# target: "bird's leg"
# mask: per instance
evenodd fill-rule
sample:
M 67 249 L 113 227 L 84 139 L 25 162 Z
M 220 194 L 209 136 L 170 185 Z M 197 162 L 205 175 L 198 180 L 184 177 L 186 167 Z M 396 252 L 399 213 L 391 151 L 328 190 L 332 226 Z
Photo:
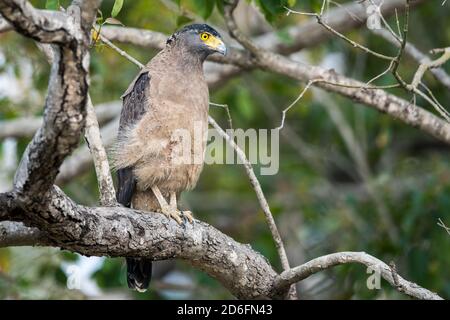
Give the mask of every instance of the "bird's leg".
M 161 208 L 161 212 L 168 217 L 170 217 L 177 221 L 180 225 L 181 223 L 182 225 L 181 212 L 172 206 L 168 204 L 161 192 L 157 186 L 153 186 L 151 189 L 156 197 Z
M 177 207 L 177 199 L 176 192 L 170 192 L 170 205 L 174 210 L 178 210 Z M 193 216 L 191 211 L 181 211 L 184 217 L 186 217 L 190 223 L 193 223 Z

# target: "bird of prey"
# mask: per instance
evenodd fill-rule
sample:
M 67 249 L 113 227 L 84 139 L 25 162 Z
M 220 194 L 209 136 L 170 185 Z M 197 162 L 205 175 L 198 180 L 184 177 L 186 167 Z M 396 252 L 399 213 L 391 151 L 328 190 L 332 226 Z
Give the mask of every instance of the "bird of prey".
M 123 95 L 123 107 L 121 112 L 118 136 L 113 152 L 113 162 L 118 174 L 117 201 L 125 206 L 146 211 L 162 213 L 180 223 L 184 220 L 192 221 L 192 214 L 186 211 L 182 212 L 177 208 L 177 199 L 182 191 L 192 189 L 196 184 L 202 169 L 206 145 L 208 121 L 209 94 L 203 71 L 203 63 L 209 55 L 215 53 L 226 54 L 226 47 L 218 32 L 206 24 L 192 24 L 181 29 L 168 38 L 165 48 L 156 55 L 140 72 Z M 127 281 L 130 288 L 142 291 L 147 290 L 151 276 L 151 259 L 127 257 Z M 176 131 L 182 129 L 190 135 L 188 145 L 193 159 L 200 157 L 201 161 L 183 162 L 174 160 L 174 151 L 185 145 Z M 194 141 L 197 135 L 200 129 L 200 141 Z

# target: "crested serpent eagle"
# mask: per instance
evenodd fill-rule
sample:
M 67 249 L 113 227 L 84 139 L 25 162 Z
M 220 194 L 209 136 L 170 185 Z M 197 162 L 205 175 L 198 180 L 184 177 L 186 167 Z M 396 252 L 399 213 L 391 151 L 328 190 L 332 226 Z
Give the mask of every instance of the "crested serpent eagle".
M 226 48 L 218 32 L 206 24 L 192 24 L 181 29 L 168 38 L 165 48 L 156 55 L 140 72 L 123 95 L 123 102 L 117 142 L 113 150 L 113 160 L 118 177 L 117 201 L 125 206 L 151 212 L 160 212 L 180 223 L 184 220 L 192 221 L 192 214 L 187 211 L 181 212 L 177 206 L 177 199 L 182 191 L 192 189 L 196 184 L 202 169 L 206 146 L 208 122 L 209 94 L 203 71 L 203 63 L 209 55 L 217 52 L 225 56 Z M 145 291 L 149 285 L 151 274 L 151 259 L 127 257 L 127 278 L 128 286 L 139 291 Z M 186 151 L 186 144 L 189 149 L 192 161 L 178 161 L 187 159 L 178 156 L 180 150 Z

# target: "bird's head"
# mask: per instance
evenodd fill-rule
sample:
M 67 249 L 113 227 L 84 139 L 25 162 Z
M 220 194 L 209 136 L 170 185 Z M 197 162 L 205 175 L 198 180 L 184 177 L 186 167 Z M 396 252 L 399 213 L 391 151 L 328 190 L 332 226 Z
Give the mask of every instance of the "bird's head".
M 219 33 L 207 24 L 193 24 L 184 27 L 176 32 L 168 38 L 167 43 L 170 46 L 178 45 L 184 50 L 192 54 L 197 55 L 203 60 L 208 56 L 216 52 L 225 55 L 227 50 L 225 45 Z

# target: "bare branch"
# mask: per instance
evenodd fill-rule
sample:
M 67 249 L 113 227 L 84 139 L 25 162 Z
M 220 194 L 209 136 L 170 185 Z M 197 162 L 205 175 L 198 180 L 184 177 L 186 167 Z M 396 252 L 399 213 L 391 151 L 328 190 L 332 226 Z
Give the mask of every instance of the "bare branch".
M 36 228 L 32 228 L 24 226 L 21 222 L 15 222 L 5 221 L 0 223 L 0 248 L 4 247 L 19 246 L 36 246 L 47 245 L 51 242 L 47 240 L 46 234 Z
M 88 94 L 87 98 L 86 113 L 86 119 L 85 138 L 93 158 L 98 184 L 100 196 L 100 204 L 104 206 L 113 206 L 117 205 L 114 187 L 106 152 L 102 143 L 98 122 L 90 96 Z M 45 54 L 50 64 L 53 63 L 55 56 L 53 49 L 47 44 L 43 44 L 39 43 L 38 46 Z
M 373 271 L 378 273 L 397 290 L 410 296 L 418 299 L 433 300 L 443 300 L 440 296 L 430 291 L 404 279 L 400 276 L 389 266 L 380 260 L 364 252 L 340 252 L 319 257 L 283 273 L 278 276 L 275 281 L 274 287 L 279 289 L 284 290 L 291 284 L 302 280 L 316 273 L 342 264 L 353 263 L 359 263 L 365 265 Z
M 111 41 L 117 41 L 123 43 L 127 43 L 137 45 L 142 47 L 146 47 L 160 50 L 164 48 L 168 36 L 162 33 L 154 31 L 128 27 L 108 26 L 103 26 L 101 30 L 101 34 L 107 39 Z
M 315 83 L 316 86 L 323 88 L 331 92 L 338 93 L 355 101 L 366 105 L 388 114 L 394 118 L 402 121 L 407 124 L 422 130 L 446 143 L 450 143 L 450 124 L 420 107 L 416 105 L 380 89 L 365 88 L 365 84 L 359 81 L 348 78 L 338 74 L 333 70 L 329 70 L 316 66 L 310 66 L 295 62 L 283 56 L 265 51 L 263 57 L 258 60 L 258 64 L 265 69 L 274 72 L 289 76 L 302 81 L 308 81 L 316 79 L 322 80 Z
M 300 93 L 299 95 L 289 106 L 282 110 L 282 116 L 280 125 L 275 129 L 279 130 L 283 129 L 285 122 L 286 115 L 289 110 L 300 101 L 306 92 L 310 87 L 314 83 L 320 81 L 320 79 L 318 80 L 312 80 L 308 81 L 308 82 L 304 88 Z
M 425 72 L 432 69 L 440 67 L 446 62 L 450 59 L 450 47 L 442 49 L 437 50 L 436 48 L 433 52 L 438 53 L 442 52 L 442 53 L 441 57 L 431 61 L 422 61 L 419 66 L 413 78 L 411 85 L 413 88 L 417 88 L 423 77 Z
M 0 13 L 17 31 L 26 36 L 34 39 L 40 42 L 47 43 L 66 44 L 73 40 L 78 38 L 75 32 L 76 27 L 73 18 L 61 12 L 38 10 L 33 7 L 28 1 L 22 0 L 5 0 L 0 2 Z M 7 29 L 6 23 L 3 28 Z
M 426 63 L 430 63 L 431 61 L 430 57 L 425 54 L 419 50 L 411 43 L 407 42 L 405 46 L 404 52 L 413 59 L 420 64 Z M 450 89 L 450 77 L 444 69 L 439 67 L 437 68 L 433 68 L 429 70 L 437 80 L 441 82 L 446 88 Z M 398 46 L 401 44 L 397 40 L 393 38 L 391 34 L 385 30 L 381 29 L 379 30 L 371 30 L 376 34 L 382 37 L 394 45 Z
M 278 254 L 280 258 L 283 269 L 287 270 L 290 268 L 289 263 L 285 249 L 282 239 L 275 222 L 269 206 L 262 189 L 260 184 L 254 172 L 251 164 L 246 157 L 245 153 L 240 149 L 234 141 L 217 123 L 210 115 L 207 120 L 215 129 L 224 140 L 233 148 L 240 159 L 244 165 L 245 170 L 256 193 L 258 200 L 263 211 L 270 230 L 275 243 Z
M 319 13 L 308 13 L 292 10 L 286 7 L 288 14 L 292 13 L 300 15 L 312 16 L 316 18 L 318 23 L 330 32 L 336 36 L 347 42 L 353 46 L 360 49 L 365 52 L 381 59 L 388 60 L 393 60 L 394 57 L 389 56 L 379 53 L 364 46 L 354 41 L 347 37 L 343 34 L 335 30 L 332 26 L 328 25 L 325 21 L 326 20 L 323 16 L 323 10 Z M 322 3 L 325 4 L 326 0 Z M 324 7 L 322 4 L 322 10 Z
M 53 52 L 44 51 L 53 61 L 45 107 L 44 119 L 43 124 L 34 136 L 24 153 L 14 179 L 14 192 L 10 194 L 1 194 L 0 199 L 3 203 L 0 213 L 1 218 L 14 218 L 23 207 L 31 211 L 26 214 L 21 214 L 23 221 L 41 220 L 37 214 L 45 212 L 44 220 L 49 218 L 55 222 L 47 212 L 51 194 L 51 189 L 61 164 L 64 159 L 77 145 L 84 126 L 85 109 L 88 87 L 90 28 L 86 27 L 87 22 L 90 27 L 95 17 L 100 1 L 74 1 L 72 6 L 67 9 L 68 15 L 64 15 L 64 23 L 70 23 L 70 29 L 66 31 L 60 23 L 59 28 L 54 28 L 55 24 L 61 22 L 56 18 L 48 22 L 46 17 L 38 12 L 26 1 L 0 1 L 0 13 L 13 24 L 15 29 L 25 35 L 42 42 L 49 42 L 59 45 L 53 47 Z
M 104 206 L 114 206 L 117 204 L 113 182 L 110 171 L 110 168 L 106 152 L 102 141 L 98 123 L 93 105 L 89 96 L 88 95 L 87 104 L 87 111 L 86 122 L 85 137 L 93 159 L 97 178 L 100 195 L 100 204 Z
M 100 40 L 106 44 L 109 47 L 114 50 L 122 56 L 133 63 L 138 66 L 142 69 L 145 66 L 142 64 L 134 58 L 124 51 L 119 48 L 115 45 L 108 39 L 104 36 L 105 35 L 100 34 L 99 35 Z
M 441 227 L 450 235 L 450 227 L 447 227 L 444 223 L 440 217 L 438 220 L 438 221 L 437 225 Z

